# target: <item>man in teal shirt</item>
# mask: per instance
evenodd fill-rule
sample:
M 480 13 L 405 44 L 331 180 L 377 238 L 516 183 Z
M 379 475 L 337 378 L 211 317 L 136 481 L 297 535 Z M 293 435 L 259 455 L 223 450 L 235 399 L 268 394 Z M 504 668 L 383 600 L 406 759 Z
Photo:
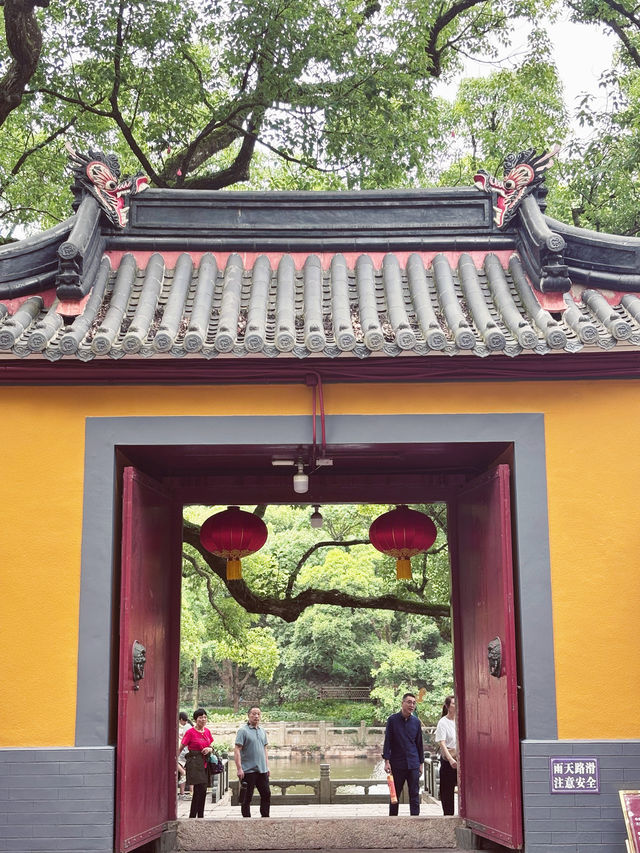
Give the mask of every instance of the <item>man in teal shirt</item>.
M 237 732 L 234 751 L 234 757 L 239 780 L 247 784 L 241 804 L 241 812 L 243 817 L 250 817 L 250 805 L 254 790 L 257 786 L 260 797 L 260 812 L 262 817 L 269 817 L 270 807 L 270 796 L 267 739 L 266 732 L 260 727 L 261 713 L 260 708 L 254 707 L 248 711 L 248 720 Z

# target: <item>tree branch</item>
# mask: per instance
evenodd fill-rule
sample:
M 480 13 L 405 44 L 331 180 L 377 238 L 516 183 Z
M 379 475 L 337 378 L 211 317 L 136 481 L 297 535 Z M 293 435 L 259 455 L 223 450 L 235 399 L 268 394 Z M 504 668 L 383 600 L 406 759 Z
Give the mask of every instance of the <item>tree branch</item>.
M 11 171 L 11 175 L 16 175 L 20 170 L 22 166 L 28 158 L 31 155 L 45 147 L 65 132 L 74 125 L 77 117 L 73 116 L 71 120 L 53 132 L 37 145 L 25 150 L 16 162 Z
M 215 174 L 205 175 L 190 179 L 184 179 L 181 186 L 190 189 L 221 189 L 232 184 L 235 180 L 239 180 L 236 176 L 234 169 L 230 167 Z M 338 169 L 321 167 L 317 163 L 293 156 L 253 134 L 256 143 L 272 152 L 285 161 L 296 164 L 323 174 L 334 174 Z M 251 135 L 249 131 L 237 126 L 237 137 Z M 347 167 L 350 163 L 344 163 L 342 168 Z M 167 174 L 166 167 L 162 174 Z M 230 126 L 234 128 L 235 124 Z
M 305 609 L 316 604 L 365 609 L 382 609 L 435 617 L 451 615 L 449 604 L 431 604 L 423 601 L 407 600 L 394 595 L 374 596 L 359 596 L 336 590 L 307 589 L 292 597 L 283 599 L 273 596 L 258 596 L 249 588 L 244 580 L 228 581 L 226 577 L 226 561 L 207 552 L 200 543 L 198 526 L 186 521 L 183 528 L 183 540 L 197 551 L 212 571 L 222 580 L 231 596 L 248 612 L 276 616 L 290 623 L 295 621 Z
M 442 71 L 441 59 L 443 48 L 438 48 L 437 42 L 443 30 L 461 14 L 477 5 L 484 3 L 486 0 L 459 0 L 459 2 L 452 4 L 447 11 L 440 15 L 431 27 L 429 39 L 425 51 L 430 61 L 430 69 L 433 77 L 439 77 Z
M 183 559 L 190 563 L 195 573 L 205 581 L 207 588 L 207 593 L 210 605 L 219 617 L 224 628 L 230 635 L 234 635 L 233 629 L 227 622 L 225 615 L 215 603 L 215 594 L 211 585 L 211 577 L 199 567 L 195 558 L 187 552 L 183 550 L 182 555 Z
M 627 9 L 622 3 L 616 2 L 616 0 L 604 0 L 605 5 L 625 18 L 631 23 L 637 27 L 640 27 L 640 18 L 634 14 L 631 10 Z
M 308 549 L 302 556 L 296 565 L 288 580 L 285 592 L 285 598 L 290 598 L 292 590 L 301 569 L 306 561 L 318 548 L 336 546 L 346 547 L 359 544 L 370 544 L 370 539 L 359 539 L 350 541 L 338 540 L 328 540 L 316 543 Z
M 189 145 L 166 160 L 162 175 L 166 177 L 173 177 L 179 168 L 186 174 L 197 169 L 211 157 L 220 151 L 226 148 L 243 135 L 243 128 L 232 123 L 234 119 L 239 118 L 243 120 L 249 115 L 252 109 L 265 106 L 261 101 L 252 99 L 238 104 L 223 119 L 217 118 L 210 120 Z
M 585 9 L 585 4 L 571 1 L 567 3 L 580 20 L 605 23 L 619 38 L 628 52 L 635 65 L 640 68 L 640 52 L 634 45 L 623 24 L 602 12 L 595 10 L 591 12 Z M 629 9 L 622 3 L 615 0 L 603 0 L 603 4 L 635 28 L 640 30 L 640 19 L 634 10 Z
M 121 81 L 121 64 L 123 48 L 123 28 L 124 0 L 120 0 L 118 13 L 116 20 L 116 34 L 114 48 L 113 59 L 114 73 L 112 90 L 110 96 L 110 101 L 114 112 L 118 111 L 118 100 Z
M 603 16 L 602 21 L 611 28 L 623 44 L 632 60 L 637 67 L 640 68 L 640 51 L 635 47 L 625 29 L 619 24 L 613 20 L 610 20 Z
M 231 165 L 210 178 L 204 179 L 193 179 L 186 183 L 184 174 L 179 177 L 178 186 L 187 186 L 191 189 L 216 189 L 249 179 L 250 173 L 249 169 L 257 140 L 257 136 L 255 132 L 260 119 L 252 119 L 247 130 L 238 127 L 238 135 L 243 134 L 244 138 L 238 154 Z M 182 173 L 187 171 L 186 166 Z
M 89 104 L 85 102 L 78 97 L 74 97 L 68 96 L 47 87 L 38 87 L 37 89 L 27 90 L 25 94 L 45 94 L 63 102 L 80 107 L 85 112 L 98 116 L 106 118 L 113 118 L 112 110 L 102 110 L 97 108 L 96 104 L 100 103 L 104 100 L 104 96 L 93 104 Z
M 198 79 L 202 101 L 209 110 L 213 113 L 213 108 L 208 99 L 206 89 L 204 78 L 201 68 L 199 66 L 193 58 L 187 48 L 183 47 L 181 50 L 181 54 L 192 68 Z

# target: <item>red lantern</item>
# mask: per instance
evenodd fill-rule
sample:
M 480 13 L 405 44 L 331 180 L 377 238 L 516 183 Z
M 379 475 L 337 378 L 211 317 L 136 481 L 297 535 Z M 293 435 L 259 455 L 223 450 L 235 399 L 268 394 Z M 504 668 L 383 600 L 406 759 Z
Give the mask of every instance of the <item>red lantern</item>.
M 266 542 L 268 534 L 266 525 L 262 519 L 252 513 L 242 510 L 237 506 L 230 506 L 225 510 L 217 513 L 207 519 L 201 527 L 200 540 L 204 548 L 216 555 L 227 559 L 227 580 L 236 580 L 241 578 L 241 558 L 260 550 Z
M 437 530 L 433 521 L 425 514 L 411 509 L 405 505 L 400 505 L 375 519 L 370 527 L 369 534 L 370 540 L 376 549 L 389 556 L 395 557 L 397 561 L 396 567 L 398 579 L 411 579 L 411 557 L 428 550 L 433 544 L 437 535 Z

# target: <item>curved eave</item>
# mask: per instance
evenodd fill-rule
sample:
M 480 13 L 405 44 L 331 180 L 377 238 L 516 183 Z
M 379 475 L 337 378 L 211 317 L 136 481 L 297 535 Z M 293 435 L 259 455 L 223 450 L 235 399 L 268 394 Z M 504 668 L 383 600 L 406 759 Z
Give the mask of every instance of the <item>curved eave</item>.
M 58 267 L 58 247 L 69 237 L 77 217 L 73 216 L 65 221 L 45 231 L 0 248 L 0 300 L 8 300 L 46 290 L 54 285 Z
M 640 291 L 640 238 L 615 235 L 579 228 L 545 217 L 546 222 L 551 230 L 565 240 L 564 260 L 568 267 L 570 279 L 575 283 L 589 287 L 631 292 Z

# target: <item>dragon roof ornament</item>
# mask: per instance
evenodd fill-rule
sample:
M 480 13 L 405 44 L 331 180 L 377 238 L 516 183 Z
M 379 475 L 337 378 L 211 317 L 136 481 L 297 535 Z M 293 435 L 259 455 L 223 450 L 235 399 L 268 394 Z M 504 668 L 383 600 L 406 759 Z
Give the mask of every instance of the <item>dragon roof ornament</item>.
M 502 180 L 490 175 L 484 170 L 480 169 L 474 177 L 475 186 L 480 190 L 496 192 L 497 198 L 494 220 L 498 228 L 505 228 L 513 218 L 523 200 L 543 183 L 546 170 L 553 165 L 555 156 L 560 149 L 557 144 L 549 151 L 536 157 L 536 149 L 532 148 L 516 153 L 511 153 L 505 157 L 503 165 L 504 176 Z
M 87 154 L 77 153 L 67 142 L 66 146 L 75 180 L 73 191 L 77 198 L 86 192 L 94 197 L 112 224 L 121 228 L 125 227 L 128 219 L 129 197 L 147 188 L 148 178 L 142 171 L 131 177 L 121 179 L 121 172 L 118 158 L 113 154 L 106 154 L 100 151 L 90 150 Z

